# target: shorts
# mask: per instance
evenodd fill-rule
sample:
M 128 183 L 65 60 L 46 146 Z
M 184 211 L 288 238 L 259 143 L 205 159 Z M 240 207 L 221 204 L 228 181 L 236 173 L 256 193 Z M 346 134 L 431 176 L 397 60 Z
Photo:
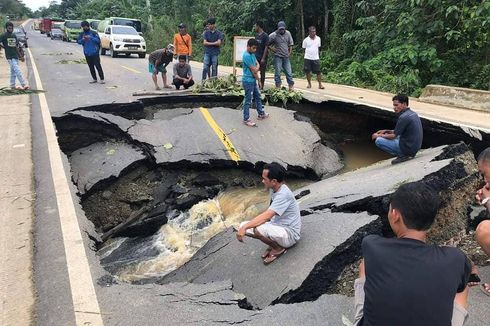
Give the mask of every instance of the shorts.
M 297 240 L 295 240 L 293 236 L 283 227 L 278 225 L 268 222 L 261 225 L 256 228 L 259 233 L 264 236 L 272 240 L 282 247 L 287 248 L 291 247 L 296 244 Z M 248 229 L 246 234 L 253 235 L 254 233 L 253 229 Z M 249 221 L 245 221 L 240 224 L 240 227 L 247 223 Z
M 166 67 L 162 64 L 157 67 L 158 72 L 165 73 L 167 73 Z M 149 62 L 148 68 L 149 72 L 153 74 L 155 70 L 155 68 L 154 64 L 150 63 Z
M 320 60 L 314 60 L 304 59 L 304 72 L 307 73 L 314 72 L 312 73 L 318 74 L 321 72 L 320 65 Z
M 363 311 L 365 296 L 364 290 L 365 278 L 359 278 L 354 281 L 355 301 L 355 316 L 354 325 L 358 325 L 363 316 Z M 465 322 L 468 317 L 468 313 L 466 309 L 459 305 L 455 303 L 453 309 L 453 314 L 451 324 L 451 326 L 462 326 Z

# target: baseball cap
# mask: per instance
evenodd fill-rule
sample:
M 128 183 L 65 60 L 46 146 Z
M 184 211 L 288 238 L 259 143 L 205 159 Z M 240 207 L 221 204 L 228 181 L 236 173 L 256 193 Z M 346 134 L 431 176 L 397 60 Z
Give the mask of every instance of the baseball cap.
M 210 24 L 215 24 L 216 23 L 216 19 L 214 18 L 209 18 L 207 22 Z
M 174 53 L 174 45 L 172 44 L 168 44 L 166 48 L 168 50 L 166 51 L 172 54 Z
M 186 28 L 186 25 L 183 23 L 181 23 L 177 26 L 180 28 Z
M 284 21 L 279 21 L 277 26 L 279 30 L 280 29 L 286 29 L 286 25 Z

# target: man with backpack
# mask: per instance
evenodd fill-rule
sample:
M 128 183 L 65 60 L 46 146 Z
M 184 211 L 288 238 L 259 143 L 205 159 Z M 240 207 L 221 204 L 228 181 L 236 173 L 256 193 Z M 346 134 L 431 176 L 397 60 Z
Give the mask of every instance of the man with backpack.
M 191 36 L 187 33 L 186 26 L 182 23 L 178 25 L 179 33 L 176 33 L 173 40 L 174 50 L 175 51 L 174 56 L 179 59 L 183 54 L 186 58 L 186 63 L 189 63 L 190 58 L 192 55 L 192 40 Z
M 88 83 L 92 84 L 97 83 L 97 77 L 95 69 L 97 69 L 99 76 L 101 85 L 105 83 L 104 79 L 104 75 L 100 61 L 99 48 L 100 50 L 100 39 L 98 33 L 90 29 L 90 24 L 86 21 L 84 21 L 80 24 L 83 30 L 80 34 L 77 40 L 77 43 L 82 45 L 84 49 L 84 54 L 93 80 Z

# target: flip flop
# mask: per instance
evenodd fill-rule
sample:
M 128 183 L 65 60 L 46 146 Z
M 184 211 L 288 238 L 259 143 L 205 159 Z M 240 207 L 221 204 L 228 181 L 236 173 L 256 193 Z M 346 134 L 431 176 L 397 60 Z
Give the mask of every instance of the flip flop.
M 319 86 L 319 89 L 325 89 L 325 87 L 323 86 Z
M 268 257 L 272 249 L 271 247 L 268 247 L 265 252 L 261 255 L 261 258 L 264 259 Z
M 479 288 L 485 295 L 490 296 L 490 291 L 486 290 L 485 285 L 485 283 L 480 283 Z
M 271 263 L 287 252 L 288 251 L 284 248 L 282 251 L 276 254 L 273 254 L 269 253 L 269 257 L 268 255 L 263 261 L 265 265 L 267 265 Z

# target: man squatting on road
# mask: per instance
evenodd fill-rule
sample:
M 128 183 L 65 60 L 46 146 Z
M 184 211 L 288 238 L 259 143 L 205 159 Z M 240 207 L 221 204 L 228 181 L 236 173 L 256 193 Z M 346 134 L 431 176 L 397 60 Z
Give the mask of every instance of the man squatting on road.
M 490 147 L 480 153 L 478 157 L 478 164 L 479 170 L 483 177 L 484 181 L 483 187 L 476 192 L 476 201 L 487 209 L 487 218 L 490 216 Z M 477 241 L 485 253 L 490 257 L 490 220 L 485 218 L 477 227 L 475 236 Z M 486 295 L 490 296 L 490 284 L 488 283 L 477 284 Z
M 152 73 L 152 79 L 154 83 L 156 91 L 162 89 L 158 85 L 158 72 L 161 72 L 162 79 L 164 88 L 172 88 L 167 83 L 167 79 L 166 72 L 167 74 L 166 66 L 171 62 L 173 58 L 174 48 L 173 44 L 168 44 L 166 48 L 153 51 L 149 56 L 148 61 L 149 59 L 149 72 Z
M 359 278 L 354 282 L 356 312 L 355 325 L 392 326 L 413 326 L 417 325 L 438 326 L 462 326 L 468 317 L 467 306 L 468 289 L 467 285 L 471 271 L 471 263 L 459 248 L 426 244 L 427 232 L 433 223 L 440 205 L 440 197 L 435 191 L 422 182 L 414 182 L 401 185 L 391 197 L 387 220 L 397 238 L 384 238 L 378 235 L 367 235 L 362 241 L 362 252 L 363 260 L 359 267 Z
M 375 142 L 376 146 L 382 150 L 394 156 L 398 157 L 391 162 L 393 164 L 397 164 L 414 158 L 416 154 L 421 147 L 423 138 L 423 130 L 421 121 L 416 112 L 412 111 L 409 107 L 409 100 L 407 95 L 399 94 L 392 98 L 394 111 L 399 116 L 394 130 L 380 130 L 372 134 L 372 138 Z
M 16 79 L 18 79 L 21 85 L 21 89 L 25 90 L 29 89 L 23 77 L 21 70 L 19 66 L 19 60 L 23 62 L 26 59 L 20 55 L 18 47 L 18 41 L 16 36 L 13 32 L 13 23 L 8 21 L 5 25 L 6 31 L 4 34 L 0 35 L 0 49 L 4 47 L 6 58 L 10 66 L 10 89 L 16 89 Z
M 99 75 L 101 85 L 105 83 L 103 70 L 101 65 L 99 52 L 100 46 L 100 39 L 98 34 L 90 29 L 89 23 L 87 21 L 83 21 L 81 24 L 83 31 L 78 35 L 77 43 L 82 45 L 84 50 L 84 54 L 93 80 L 88 83 L 97 83 L 97 76 L 95 71 L 95 67 Z
M 269 246 L 262 256 L 264 264 L 269 264 L 285 253 L 287 248 L 292 247 L 300 239 L 301 221 L 299 206 L 292 192 L 285 183 L 286 169 L 277 162 L 273 162 L 264 166 L 262 174 L 262 181 L 266 188 L 271 191 L 271 203 L 269 208 L 264 212 L 260 214 L 250 221 L 246 221 L 241 223 L 236 235 L 238 241 L 242 242 L 245 235 L 258 239 Z
M 194 82 L 192 74 L 191 66 L 186 62 L 187 58 L 187 55 L 179 55 L 178 59 L 178 63 L 173 65 L 173 83 L 178 91 L 182 85 L 186 89 L 194 85 Z
M 247 51 L 245 51 L 242 57 L 243 67 L 243 73 L 242 82 L 245 98 L 243 108 L 243 120 L 244 124 L 253 127 L 257 124 L 250 120 L 249 112 L 253 96 L 258 114 L 257 120 L 262 120 L 268 118 L 270 114 L 265 113 L 261 98 L 259 87 L 262 87 L 259 76 L 260 66 L 254 53 L 256 52 L 258 45 L 258 41 L 253 38 L 248 40 L 247 45 Z

